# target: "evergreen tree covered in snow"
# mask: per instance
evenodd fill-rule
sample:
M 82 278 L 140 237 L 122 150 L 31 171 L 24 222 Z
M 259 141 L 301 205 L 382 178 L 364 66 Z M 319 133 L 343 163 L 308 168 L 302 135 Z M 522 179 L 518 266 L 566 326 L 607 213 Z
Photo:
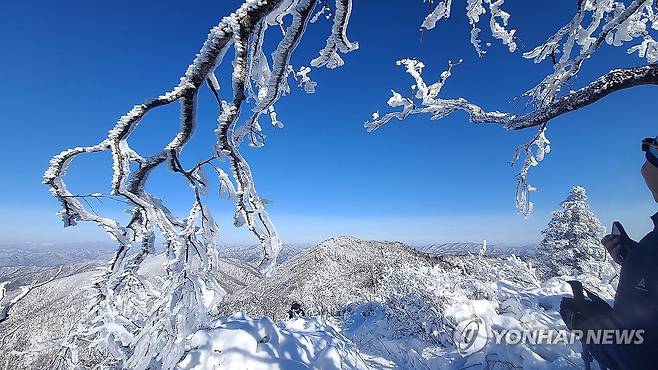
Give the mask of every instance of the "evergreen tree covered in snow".
M 544 238 L 539 246 L 538 257 L 543 264 L 540 269 L 545 277 L 565 275 L 577 275 L 585 272 L 589 272 L 598 265 L 604 264 L 607 268 L 610 264 L 606 252 L 600 241 L 605 232 L 605 229 L 594 214 L 588 208 L 586 191 L 583 187 L 577 186 L 572 189 L 568 197 L 561 204 L 561 209 L 554 211 L 553 216 L 546 229 L 542 231 Z

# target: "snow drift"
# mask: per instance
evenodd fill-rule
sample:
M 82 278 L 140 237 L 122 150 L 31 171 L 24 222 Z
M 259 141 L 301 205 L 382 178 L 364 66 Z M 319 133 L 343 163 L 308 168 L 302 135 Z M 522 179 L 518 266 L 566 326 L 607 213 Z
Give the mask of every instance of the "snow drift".
M 199 370 L 220 368 L 229 369 L 288 369 L 292 370 L 315 369 L 337 370 L 342 369 L 366 369 L 371 368 L 362 357 L 355 345 L 330 325 L 321 323 L 317 318 L 300 318 L 277 324 L 267 317 L 253 319 L 241 313 L 215 321 L 212 329 L 202 330 L 192 335 L 189 345 L 190 349 L 177 368 L 181 370 Z

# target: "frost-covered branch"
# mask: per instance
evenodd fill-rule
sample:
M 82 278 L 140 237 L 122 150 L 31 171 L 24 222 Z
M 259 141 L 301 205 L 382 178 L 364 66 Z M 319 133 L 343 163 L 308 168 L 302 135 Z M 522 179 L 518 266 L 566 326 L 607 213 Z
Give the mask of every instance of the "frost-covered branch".
M 515 40 L 515 36 L 516 30 L 508 28 L 510 14 L 501 9 L 505 0 L 467 0 L 466 11 L 466 15 L 471 26 L 470 41 L 478 55 L 482 57 L 487 53 L 482 47 L 479 35 L 482 30 L 478 26 L 481 18 L 489 9 L 490 17 L 489 27 L 492 37 L 500 40 L 503 44 L 507 46 L 510 52 L 516 51 L 517 47 Z M 451 14 L 452 0 L 439 0 L 435 8 L 426 17 L 421 25 L 421 29 L 429 30 L 435 28 L 438 21 L 449 18 Z
M 31 291 L 44 285 L 52 281 L 58 277 L 61 273 L 63 269 L 63 266 L 60 266 L 56 273 L 52 276 L 44 281 L 40 282 L 35 281 L 28 285 L 22 286 L 19 289 L 22 291 L 19 293 L 6 303 L 6 286 L 11 282 L 0 282 L 0 323 L 6 321 L 9 317 L 9 313 L 10 309 L 27 296 Z
M 171 369 L 179 359 L 187 335 L 209 321 L 208 313 L 225 294 L 219 283 L 217 240 L 219 229 L 205 200 L 209 183 L 205 173 L 209 168 L 218 178 L 219 194 L 235 200 L 234 226 L 247 226 L 262 246 L 263 257 L 258 270 L 264 275 L 272 274 L 281 244 L 276 229 L 265 208 L 267 202 L 257 194 L 249 165 L 238 148 L 247 135 L 253 147 L 263 145 L 264 134 L 258 121 L 262 113 L 268 113 L 274 125 L 280 126 L 273 105 L 289 91 L 290 59 L 312 16 L 318 0 L 246 0 L 242 6 L 212 29 L 196 57 L 176 86 L 156 99 L 135 106 L 115 124 L 106 138 L 95 145 L 67 150 L 54 157 L 44 175 L 44 182 L 62 205 L 61 215 L 65 226 L 72 226 L 81 221 L 94 222 L 119 243 L 115 255 L 93 284 L 97 294 L 90 309 L 90 321 L 74 332 L 66 345 L 67 355 L 73 363 L 77 357 L 77 341 L 82 340 L 104 345 L 115 361 L 130 368 L 144 369 L 155 366 Z M 111 193 L 130 206 L 131 219 L 125 226 L 111 218 L 98 215 L 86 198 L 70 192 L 64 179 L 70 162 L 81 154 L 111 152 L 113 164 Z M 174 102 L 181 104 L 180 127 L 178 133 L 156 154 L 145 158 L 129 146 L 128 139 L 138 127 L 143 117 L 151 111 Z M 204 83 L 208 85 L 219 106 L 217 140 L 211 157 L 187 169 L 181 158 L 183 150 L 194 134 L 197 123 L 198 95 Z M 152 195 L 148 188 L 149 176 L 163 164 L 189 184 L 194 200 L 186 216 L 180 218 L 167 208 L 165 201 Z M 338 52 L 347 52 L 357 48 L 347 39 L 346 32 L 352 0 L 337 0 L 332 32 L 322 53 L 335 59 Z M 167 258 L 165 282 L 158 292 L 138 271 L 145 258 L 153 252 L 156 234 L 163 235 Z M 224 67 L 223 56 L 232 46 L 236 52 L 232 67 L 232 99 L 224 102 L 214 70 Z M 278 26 L 283 34 L 270 59 L 264 53 L 266 30 L 271 26 Z M 306 91 L 315 86 L 308 75 L 310 67 L 303 67 L 291 77 L 300 78 Z M 252 101 L 251 113 L 242 126 L 238 126 L 241 111 Z M 314 66 L 333 65 L 312 62 Z M 185 311 L 184 317 L 175 313 Z M 228 170 L 221 168 L 227 162 Z
M 325 48 L 322 49 L 318 57 L 311 61 L 311 65 L 315 67 L 325 66 L 331 69 L 342 66 L 344 63 L 338 52 L 346 53 L 358 49 L 359 44 L 355 42 L 351 42 L 348 38 L 347 33 L 347 27 L 351 15 L 352 7 L 352 0 L 336 0 L 336 9 L 334 17 L 334 21 L 331 35 L 327 40 Z
M 379 113 L 375 113 L 372 120 L 367 121 L 366 128 L 370 131 L 374 131 L 394 118 L 401 120 L 412 114 L 429 113 L 432 119 L 440 119 L 456 111 L 463 111 L 467 113 L 472 123 L 485 123 L 500 124 L 511 130 L 516 130 L 545 125 L 552 119 L 594 103 L 604 97 L 617 91 L 641 85 L 658 85 L 658 65 L 650 65 L 612 70 L 584 87 L 527 113 L 517 115 L 510 113 L 495 111 L 486 111 L 479 106 L 462 98 L 450 99 L 442 99 L 437 96 L 446 79 L 451 75 L 452 63 L 442 75 L 439 81 L 428 88 L 420 75 L 424 66 L 421 62 L 414 60 L 404 60 L 397 63 L 407 65 L 407 71 L 415 78 L 418 91 L 415 97 L 421 101 L 417 102 L 409 98 L 404 98 L 398 93 L 394 91 L 388 102 L 388 106 L 395 107 L 402 106 L 402 110 L 398 112 L 392 112 L 380 117 Z
M 587 60 L 605 43 L 615 46 L 619 46 L 636 38 L 648 35 L 648 28 L 658 29 L 658 21 L 654 13 L 654 0 L 635 0 L 627 6 L 622 2 L 597 0 L 599 1 L 579 1 L 578 9 L 572 21 L 562 28 L 545 43 L 524 54 L 525 58 L 533 59 L 536 64 L 551 56 L 553 61 L 557 53 L 561 52 L 562 56 L 554 64 L 554 72 L 550 74 L 541 82 L 525 93 L 537 107 L 552 103 L 556 99 L 568 81 L 579 73 L 583 64 Z M 598 35 L 593 35 L 599 30 Z M 585 15 L 591 13 L 589 17 Z
M 550 149 L 549 142 L 546 138 L 546 126 L 554 118 L 589 105 L 614 92 L 641 85 L 658 85 L 658 66 L 653 64 L 630 68 L 614 69 L 574 92 L 569 83 L 580 71 L 585 61 L 590 59 L 600 47 L 606 44 L 617 46 L 642 38 L 641 42 L 627 49 L 629 54 L 635 54 L 651 63 L 658 61 L 658 44 L 650 34 L 651 30 L 658 30 L 658 11 L 655 0 L 633 0 L 627 5 L 622 1 L 604 0 L 578 1 L 576 11 L 572 19 L 541 45 L 522 55 L 536 63 L 551 58 L 554 71 L 522 95 L 528 99 L 529 112 L 518 114 L 501 111 L 488 111 L 464 98 L 444 99 L 439 97 L 440 91 L 452 73 L 453 63 L 449 64 L 436 83 L 428 85 L 422 77 L 424 63 L 414 59 L 405 59 L 398 61 L 414 79 L 414 97 L 406 97 L 393 90 L 388 105 L 399 110 L 381 115 L 375 111 L 371 120 L 366 122 L 366 128 L 372 132 L 393 119 L 402 120 L 411 115 L 427 114 L 436 121 L 458 110 L 467 113 L 471 122 L 499 124 L 511 130 L 519 130 L 534 127 L 538 127 L 538 133 L 530 142 L 517 148 L 512 164 L 525 155 L 518 177 L 516 204 L 521 213 L 528 215 L 533 208 L 527 193 L 534 190 L 527 180 L 528 170 L 537 165 Z M 477 34 L 481 31 L 475 26 L 486 10 L 484 5 L 489 5 L 492 34 L 514 51 L 514 30 L 506 31 L 509 14 L 499 9 L 504 1 L 467 0 L 467 16 L 473 28 L 472 42 L 479 55 L 483 54 Z M 435 27 L 437 21 L 450 16 L 451 0 L 439 1 L 432 13 L 425 20 L 422 28 L 429 29 Z M 502 25 L 495 20 L 502 19 Z
M 398 65 L 405 65 L 408 73 L 414 78 L 416 94 L 411 98 L 404 97 L 396 91 L 392 91 L 392 96 L 388 101 L 388 105 L 394 108 L 401 107 L 400 111 L 390 112 L 383 116 L 375 112 L 372 119 L 366 122 L 365 126 L 370 131 L 374 131 L 393 119 L 403 120 L 410 115 L 419 114 L 429 114 L 432 120 L 438 120 L 456 111 L 463 111 L 467 113 L 471 122 L 477 124 L 499 124 L 510 130 L 519 130 L 539 126 L 538 134 L 527 144 L 517 148 L 512 164 L 520 159 L 520 154 L 524 154 L 524 160 L 517 177 L 516 206 L 522 214 L 527 215 L 532 212 L 532 204 L 528 199 L 528 193 L 536 189 L 528 183 L 527 175 L 530 169 L 538 164 L 550 150 L 549 142 L 545 137 L 546 126 L 552 119 L 594 103 L 604 97 L 617 91 L 641 85 L 658 85 L 658 65 L 650 65 L 638 67 L 612 70 L 584 87 L 527 113 L 519 115 L 497 111 L 489 112 L 463 98 L 451 99 L 442 99 L 438 96 L 447 79 L 451 76 L 453 64 L 449 63 L 448 69 L 442 73 L 440 79 L 436 83 L 429 85 L 423 80 L 422 73 L 425 64 L 416 60 L 408 59 L 398 61 Z
M 517 130 L 546 124 L 552 119 L 569 112 L 574 111 L 594 103 L 606 96 L 618 91 L 642 85 L 658 85 L 658 65 L 655 64 L 638 67 L 618 69 L 612 70 L 584 87 L 561 97 L 547 105 L 540 107 L 529 113 L 513 117 L 507 126 L 513 130 Z

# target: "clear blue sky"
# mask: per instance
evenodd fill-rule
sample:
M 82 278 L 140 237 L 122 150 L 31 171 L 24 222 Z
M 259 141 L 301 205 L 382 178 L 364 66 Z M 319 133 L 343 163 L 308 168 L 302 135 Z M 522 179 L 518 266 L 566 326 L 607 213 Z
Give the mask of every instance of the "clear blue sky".
M 484 60 L 479 60 L 469 43 L 463 1 L 454 1 L 453 18 L 424 35 L 421 45 L 418 29 L 428 6 L 420 1 L 355 1 L 350 35 L 362 48 L 346 56 L 345 67 L 311 72 L 318 84 L 317 93 L 310 96 L 296 89 L 276 107 L 285 129 L 266 128 L 269 143 L 262 149 L 244 149 L 253 169 L 260 194 L 274 202 L 269 209 L 285 242 L 315 242 L 334 235 L 347 234 L 376 239 L 393 239 L 419 243 L 438 241 L 482 241 L 516 244 L 538 241 L 551 212 L 575 184 L 588 188 L 592 208 L 607 227 L 613 219 L 621 219 L 632 236 L 638 237 L 649 228 L 648 216 L 656 210 L 638 172 L 643 160 L 638 144 L 643 137 L 656 135 L 656 87 L 642 87 L 618 93 L 580 111 L 555 119 L 547 132 L 554 149 L 542 165 L 531 173 L 531 180 L 540 190 L 532 196 L 537 211 L 527 221 L 516 213 L 513 201 L 516 170 L 507 165 L 515 147 L 525 142 L 534 132 L 510 133 L 497 126 L 473 126 L 461 112 L 439 122 L 420 117 L 393 123 L 368 135 L 362 125 L 374 110 L 385 111 L 390 88 L 407 93 L 412 81 L 394 61 L 404 57 L 418 57 L 428 65 L 427 76 L 438 76 L 449 60 L 464 59 L 443 91 L 445 97 L 467 97 L 489 109 L 512 109 L 507 102 L 535 83 L 552 68 L 547 64 L 535 65 L 516 54 L 511 55 L 484 31 L 483 38 L 494 43 Z M 40 179 L 50 157 L 65 148 L 99 142 L 113 123 L 134 104 L 156 96 L 175 84 L 207 36 L 207 31 L 241 2 L 237 1 L 72 1 L 6 1 L 0 14 L 0 102 L 3 143 L 0 150 L 5 168 L 0 186 L 0 243 L 86 241 L 104 240 L 104 234 L 89 224 L 64 230 L 57 215 L 58 205 Z M 574 2 L 507 1 L 523 52 L 536 45 L 570 18 Z M 177 129 L 178 106 L 160 111 L 146 118 L 130 144 L 148 154 L 167 142 Z M 73 192 L 101 191 L 109 190 L 109 155 L 97 155 L 74 163 L 68 176 Z M 182 158 L 187 164 L 207 157 L 212 144 L 215 106 L 208 96 L 201 100 L 199 130 Z M 590 61 L 574 84 L 582 84 L 613 67 L 642 63 L 620 49 L 603 51 Z M 183 183 L 162 171 L 153 176 L 152 188 L 178 211 L 185 210 L 190 198 Z M 310 27 L 294 57 L 294 65 L 307 64 L 324 44 L 330 25 L 323 19 Z M 246 232 L 233 229 L 230 219 L 232 202 L 211 200 L 227 242 L 254 242 Z M 121 210 L 114 203 L 96 209 L 112 215 Z M 221 78 L 225 79 L 229 64 L 224 64 Z

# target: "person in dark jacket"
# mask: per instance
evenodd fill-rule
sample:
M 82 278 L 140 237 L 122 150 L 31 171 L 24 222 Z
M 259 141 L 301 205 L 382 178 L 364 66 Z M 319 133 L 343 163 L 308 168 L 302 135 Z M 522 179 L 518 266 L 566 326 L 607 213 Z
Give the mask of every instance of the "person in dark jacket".
M 642 343 L 622 344 L 598 344 L 590 346 L 589 350 L 601 367 L 617 370 L 631 370 L 658 369 L 658 212 L 651 217 L 655 228 L 638 243 L 618 235 L 607 235 L 601 241 L 614 261 L 622 266 L 613 307 L 605 317 L 588 317 L 584 314 L 581 322 L 572 324 L 578 329 L 585 330 L 596 328 L 623 330 L 643 330 Z M 641 147 L 646 153 L 646 160 L 641 169 L 641 173 L 655 201 L 658 202 L 658 142 L 654 139 L 644 139 Z
M 291 306 L 290 310 L 288 311 L 289 319 L 293 319 L 302 317 L 306 316 L 304 311 L 301 303 L 297 301 L 294 301 Z

